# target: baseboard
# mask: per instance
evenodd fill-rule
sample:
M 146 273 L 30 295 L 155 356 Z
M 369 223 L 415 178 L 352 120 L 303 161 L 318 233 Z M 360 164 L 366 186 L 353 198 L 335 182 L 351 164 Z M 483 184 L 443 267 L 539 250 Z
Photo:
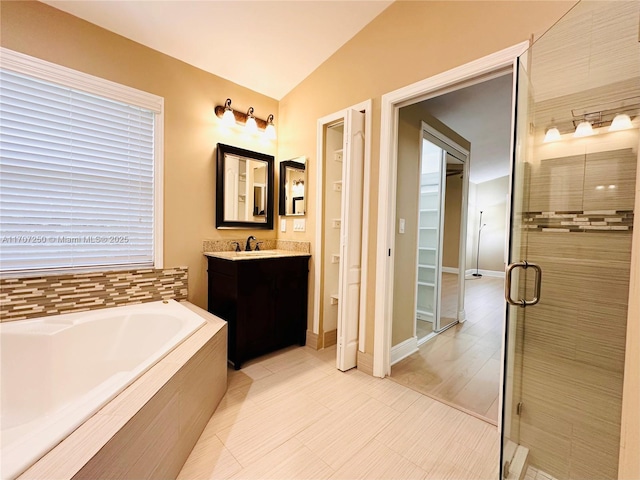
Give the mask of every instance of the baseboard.
M 459 268 L 449 267 L 442 266 L 440 270 L 444 273 L 459 274 Z
M 310 330 L 306 330 L 306 346 L 307 346 L 315 350 L 317 350 L 321 347 L 318 345 L 319 336 Z
M 365 352 L 357 351 L 357 369 L 362 372 L 368 375 L 373 376 L 373 355 Z
M 396 345 L 391 348 L 391 359 L 390 364 L 391 366 L 407 357 L 412 354 L 418 351 L 417 341 L 417 337 L 414 336 Z
M 504 271 L 499 271 L 487 270 L 479 269 L 478 271 L 481 275 L 489 277 L 499 278 L 503 278 L 506 276 L 505 275 Z M 476 269 L 467 269 L 465 273 L 467 277 L 470 276 L 476 272 Z
M 323 335 L 323 348 L 327 348 L 329 347 L 337 344 L 337 329 L 332 330 L 324 332 Z

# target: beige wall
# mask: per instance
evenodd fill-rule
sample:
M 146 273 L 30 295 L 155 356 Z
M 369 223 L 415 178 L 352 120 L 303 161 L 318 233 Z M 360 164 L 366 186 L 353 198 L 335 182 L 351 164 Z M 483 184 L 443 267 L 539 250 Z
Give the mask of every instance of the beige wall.
M 252 234 L 259 238 L 275 238 L 275 231 L 225 231 L 215 229 L 215 145 L 219 142 L 272 154 L 276 153 L 276 142 L 263 144 L 234 132 L 222 131 L 213 110 L 229 96 L 238 110 L 254 106 L 257 115 L 262 118 L 278 111 L 277 101 L 210 74 L 38 2 L 1 2 L 1 46 L 161 96 L 165 98 L 164 229 L 164 267 L 189 266 L 189 300 L 206 309 L 206 262 L 202 254 L 203 239 L 237 238 Z
M 479 270 L 485 270 L 503 272 L 505 268 L 505 241 L 507 224 L 506 220 L 507 210 L 507 197 L 509 189 L 509 177 L 505 176 L 493 180 L 474 185 L 474 195 L 470 197 L 469 218 L 468 227 L 472 242 L 471 255 L 466 257 L 471 260 L 467 265 L 467 269 L 475 269 L 478 243 L 479 212 L 483 210 L 482 223 L 487 225 L 482 229 L 480 245 L 480 253 Z
M 576 2 L 571 0 L 554 2 L 498 1 L 476 2 L 396 1 L 279 102 L 202 71 L 43 4 L 35 2 L 2 2 L 2 46 L 165 97 L 165 266 L 187 265 L 190 273 L 190 299 L 199 305 L 206 306 L 206 264 L 201 254 L 203 239 L 236 237 L 254 234 L 260 238 L 281 238 L 314 241 L 318 192 L 314 191 L 318 161 L 316 157 L 316 120 L 321 117 L 369 98 L 373 99 L 371 179 L 372 185 L 370 231 L 376 230 L 379 147 L 380 99 L 382 94 L 452 68 L 528 39 L 531 34 L 541 34 Z M 277 160 L 304 155 L 309 158 L 309 210 L 306 233 L 292 233 L 290 218 L 286 234 L 269 231 L 216 231 L 214 224 L 214 148 L 218 141 L 273 154 L 277 152 Z M 223 134 L 212 109 L 230 96 L 238 109 L 254 107 L 260 117 L 275 112 L 278 131 L 277 144 L 263 145 L 234 133 Z M 372 234 L 369 241 L 366 351 L 372 352 L 376 238 Z M 317 245 L 312 245 L 312 254 L 317 253 Z M 310 312 L 313 307 L 313 298 L 310 294 Z M 313 293 L 313 274 L 309 289 Z
M 372 352 L 373 340 L 376 237 L 377 220 L 380 111 L 380 95 L 529 39 L 532 34 L 540 35 L 576 3 L 572 0 L 555 2 L 499 1 L 459 1 L 396 1 L 293 90 L 281 100 L 278 120 L 279 136 L 278 150 L 280 158 L 289 158 L 298 155 L 309 155 L 309 185 L 315 185 L 318 160 L 315 156 L 317 119 L 369 98 L 373 99 L 373 112 L 371 174 L 372 189 L 370 199 L 371 211 L 369 229 L 372 234 L 369 241 L 367 309 L 366 352 Z M 307 238 L 313 240 L 317 192 L 310 192 Z M 312 254 L 317 253 L 317 246 L 313 245 Z

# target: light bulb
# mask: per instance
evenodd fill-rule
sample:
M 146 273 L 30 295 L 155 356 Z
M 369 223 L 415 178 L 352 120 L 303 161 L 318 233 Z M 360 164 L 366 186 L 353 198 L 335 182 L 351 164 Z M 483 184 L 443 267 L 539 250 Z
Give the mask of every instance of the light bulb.
M 574 137 L 579 138 L 593 135 L 594 133 L 591 123 L 587 121 L 582 121 L 577 127 L 575 133 L 574 132 Z
M 609 128 L 609 132 L 624 130 L 628 129 L 633 128 L 633 126 L 629 115 L 623 114 L 617 114 L 614 118 Z
M 253 134 L 257 133 L 258 129 L 256 121 L 254 117 L 250 115 L 247 119 L 246 124 L 246 128 L 249 133 Z
M 223 125 L 227 127 L 231 127 L 235 125 L 235 117 L 232 110 L 230 109 L 225 109 L 225 111 L 222 117 L 222 121 Z
M 270 140 L 275 140 L 277 136 L 276 135 L 276 130 L 274 125 L 272 124 L 268 124 L 265 130 L 265 137 Z
M 548 143 L 560 140 L 561 136 L 559 131 L 557 127 L 552 127 L 547 130 L 544 138 L 543 143 Z

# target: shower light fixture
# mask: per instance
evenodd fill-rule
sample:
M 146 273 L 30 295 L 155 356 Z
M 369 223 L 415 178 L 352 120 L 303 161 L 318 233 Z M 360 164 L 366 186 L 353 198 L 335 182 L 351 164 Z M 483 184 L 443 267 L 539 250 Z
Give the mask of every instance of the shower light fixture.
M 254 107 L 250 107 L 246 113 L 231 109 L 231 99 L 228 98 L 225 102 L 224 106 L 219 105 L 215 107 L 215 115 L 222 119 L 223 126 L 231 127 L 236 124 L 243 125 L 249 133 L 259 133 L 260 130 L 264 131 L 264 136 L 268 139 L 273 141 L 276 137 L 276 131 L 274 123 L 274 118 L 273 113 L 269 115 L 266 121 L 254 116 Z
M 543 141 L 544 143 L 548 143 L 560 140 L 561 139 L 561 135 L 557 127 L 553 126 L 555 127 L 551 127 L 546 131 L 545 136 Z
M 609 132 L 624 130 L 628 129 L 633 128 L 633 124 L 632 124 L 630 116 L 626 114 L 616 114 L 609 128 Z
M 583 120 L 585 121 L 580 122 L 577 127 L 574 134 L 574 137 L 579 138 L 590 136 L 595 134 L 593 130 L 592 125 L 589 121 Z

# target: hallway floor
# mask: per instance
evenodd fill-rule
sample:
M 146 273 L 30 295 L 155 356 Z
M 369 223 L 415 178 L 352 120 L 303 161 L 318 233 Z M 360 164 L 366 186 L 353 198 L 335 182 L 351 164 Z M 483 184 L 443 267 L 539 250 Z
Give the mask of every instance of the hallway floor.
M 229 389 L 204 431 L 180 473 L 178 479 L 424 479 L 493 480 L 498 477 L 499 459 L 499 435 L 496 427 L 425 396 L 388 379 L 374 378 L 356 370 L 341 372 L 335 368 L 336 347 L 318 351 L 303 346 L 284 350 L 249 363 L 239 371 L 229 370 Z
M 419 351 L 399 362 L 392 367 L 391 377 L 394 381 L 451 405 L 463 409 L 497 424 L 501 345 L 504 312 L 503 279 L 484 276 L 476 280 L 467 280 L 465 286 L 465 309 L 468 320 L 447 330 L 419 347 Z

